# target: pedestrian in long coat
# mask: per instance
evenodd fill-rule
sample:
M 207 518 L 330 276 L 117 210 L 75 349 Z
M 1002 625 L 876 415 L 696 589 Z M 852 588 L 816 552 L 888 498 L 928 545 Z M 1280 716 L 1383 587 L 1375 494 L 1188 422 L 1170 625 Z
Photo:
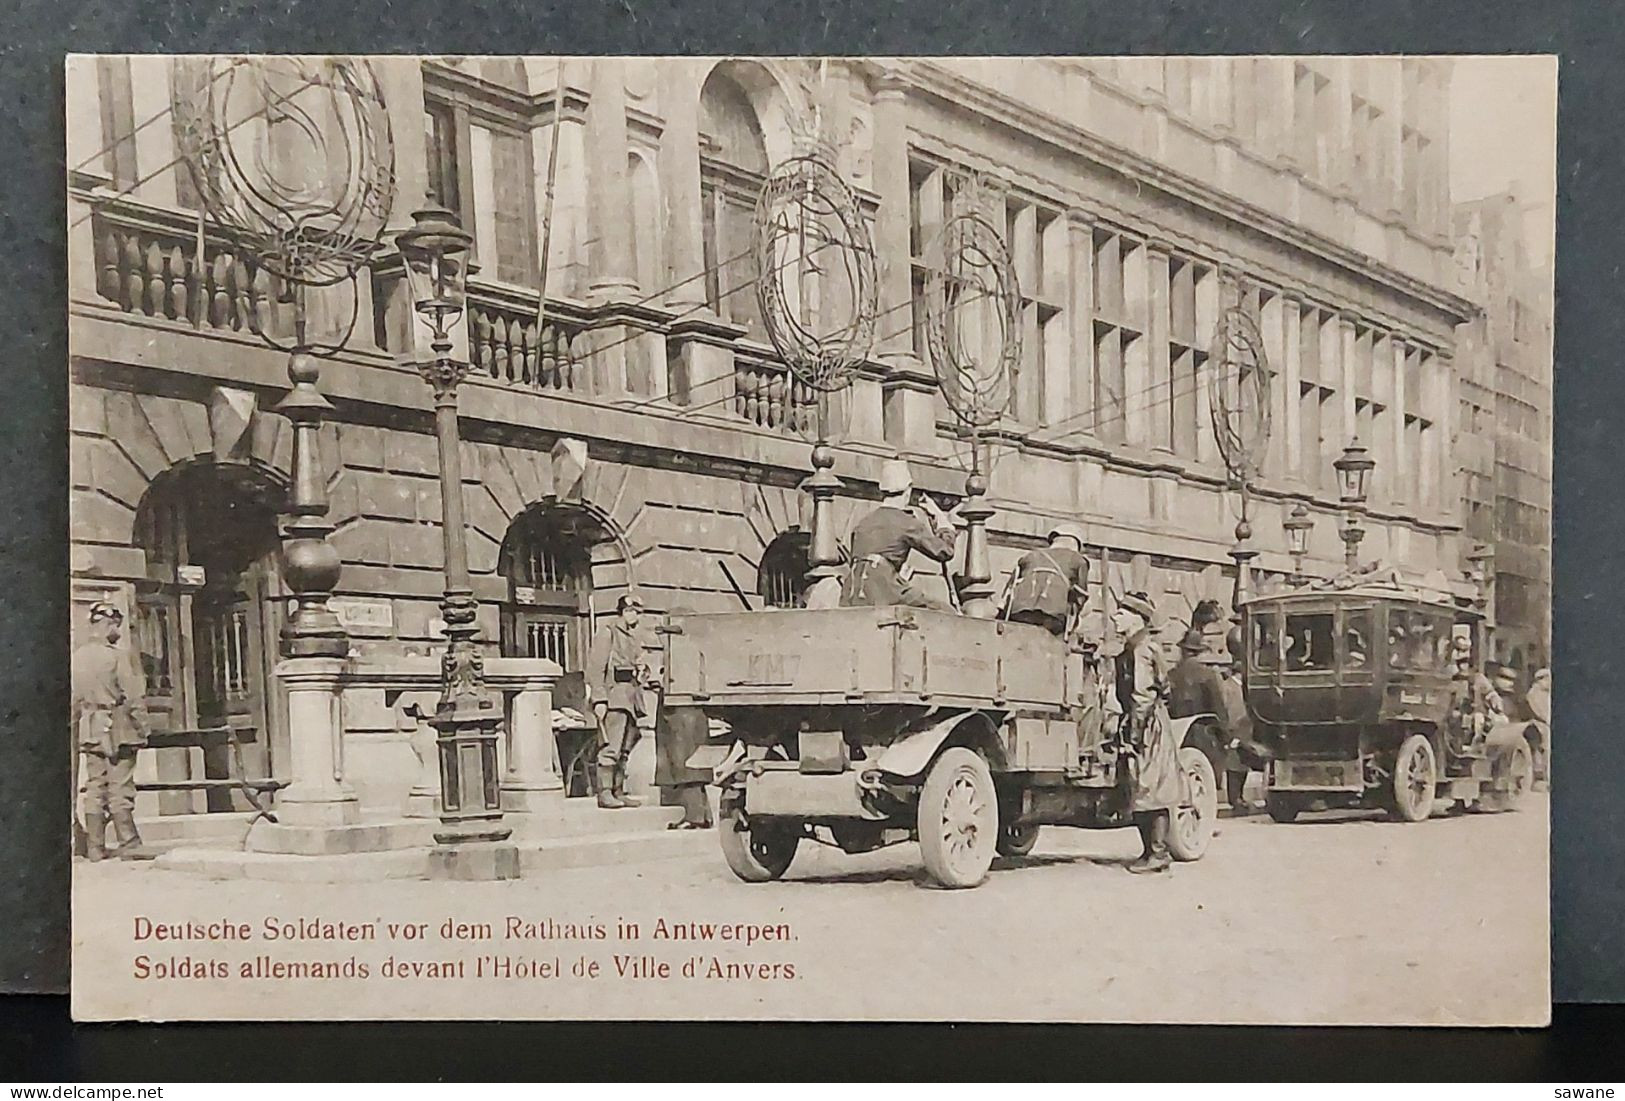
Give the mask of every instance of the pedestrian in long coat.
M 1156 611 L 1145 593 L 1130 593 L 1121 598 L 1111 620 L 1124 641 L 1124 645 L 1115 662 L 1115 693 L 1123 714 L 1127 743 L 1134 748 L 1136 765 L 1132 797 L 1133 816 L 1142 838 L 1143 852 L 1127 869 L 1136 873 L 1165 872 L 1171 865 L 1168 843 L 1172 815 L 1186 799 L 1185 778 L 1179 763 L 1165 704 L 1166 682 L 1160 651 L 1149 627 Z
M 673 789 L 685 811 L 682 820 L 669 824 L 668 829 L 705 829 L 713 826 L 706 786 L 714 778 L 710 769 L 690 768 L 687 763 L 692 754 L 709 740 L 709 720 L 700 707 L 668 705 L 663 689 L 657 700 L 654 732 L 656 753 L 654 781 L 658 787 Z M 689 609 L 676 608 L 672 614 L 682 614 Z

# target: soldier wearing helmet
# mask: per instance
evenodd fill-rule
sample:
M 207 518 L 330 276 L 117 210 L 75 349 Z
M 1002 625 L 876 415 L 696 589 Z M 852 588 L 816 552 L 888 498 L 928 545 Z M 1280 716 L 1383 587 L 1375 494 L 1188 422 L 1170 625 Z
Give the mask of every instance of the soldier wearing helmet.
M 90 627 L 94 637 L 74 651 L 71 663 L 72 700 L 71 712 L 74 734 L 76 780 L 79 758 L 86 762 L 87 785 L 84 812 L 87 857 L 94 862 L 107 855 L 106 832 L 110 822 L 119 843 L 112 854 L 125 859 L 150 859 L 153 854 L 144 848 L 133 816 L 135 793 L 134 773 L 137 751 L 146 743 L 147 721 L 144 705 L 145 688 L 120 644 L 124 616 L 115 604 L 98 600 L 89 610 Z
M 1040 625 L 1058 637 L 1066 636 L 1087 602 L 1088 562 L 1082 553 L 1083 533 L 1077 524 L 1055 523 L 1048 533 L 1048 546 L 1030 551 L 1019 559 L 1007 585 L 1002 615 L 1010 621 Z
M 948 606 L 927 596 L 903 579 L 902 570 L 912 552 L 917 551 L 936 562 L 947 562 L 954 554 L 954 530 L 951 518 L 926 497 L 920 503 L 930 523 L 911 509 L 914 485 L 906 462 L 890 459 L 884 466 L 880 478 L 881 504 L 854 527 L 851 538 L 852 562 L 841 593 L 842 606 L 881 606 L 897 604 L 944 609 Z

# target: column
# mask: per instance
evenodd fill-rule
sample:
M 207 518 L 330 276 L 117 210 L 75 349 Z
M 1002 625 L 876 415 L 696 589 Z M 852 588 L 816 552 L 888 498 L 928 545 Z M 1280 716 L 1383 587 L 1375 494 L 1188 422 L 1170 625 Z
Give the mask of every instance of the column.
M 287 717 L 290 738 L 291 782 L 277 797 L 276 808 L 280 826 L 347 826 L 359 821 L 359 803 L 353 790 L 343 778 L 341 682 L 345 661 L 339 658 L 302 657 L 285 659 L 278 664 L 275 674 L 287 692 Z
M 1221 256 L 1221 266 L 1210 271 L 1195 283 L 1195 331 L 1198 344 L 1206 346 L 1212 351 L 1211 343 L 1216 335 L 1220 304 L 1221 282 L 1230 262 Z M 1215 464 L 1220 461 L 1217 441 L 1213 427 L 1212 409 L 1214 372 L 1210 362 L 1197 372 L 1196 383 L 1197 416 L 1196 425 L 1196 456 L 1199 463 Z
M 1078 432 L 1088 432 L 1094 423 L 1095 375 L 1093 215 L 1087 211 L 1073 210 L 1066 217 L 1068 250 L 1071 268 L 1068 297 L 1071 375 L 1069 408 L 1061 412 L 1061 418 L 1074 418 L 1068 422 L 1068 435 Z
M 1351 196 L 1354 186 L 1352 166 L 1353 146 L 1352 90 L 1350 65 L 1354 62 L 1348 58 L 1327 59 L 1331 67 L 1329 72 L 1332 101 L 1333 132 L 1331 136 L 1334 151 L 1330 169 L 1330 184 L 1340 197 Z
M 1330 386 L 1334 394 L 1322 409 L 1321 452 L 1317 476 L 1330 480 L 1326 483 L 1335 491 L 1336 483 L 1330 472 L 1334 463 L 1348 442 L 1348 418 L 1344 416 L 1346 382 L 1344 378 L 1340 315 L 1334 312 L 1318 314 L 1319 334 L 1319 379 L 1323 387 Z
M 1275 292 L 1262 307 L 1260 323 L 1261 335 L 1270 376 L 1271 429 L 1263 462 L 1263 477 L 1274 482 L 1285 473 L 1285 446 L 1284 435 L 1287 431 L 1287 405 L 1296 406 L 1296 393 L 1289 394 L 1284 378 L 1284 318 L 1283 295 Z
M 1281 378 L 1285 416 L 1283 421 L 1284 441 L 1285 475 L 1296 480 L 1304 480 L 1305 458 L 1302 451 L 1301 411 L 1300 404 L 1301 382 L 1301 299 L 1292 291 L 1284 289 L 1281 295 L 1282 346 Z
M 1338 315 L 1338 333 L 1341 347 L 1340 351 L 1342 387 L 1342 399 L 1341 404 L 1345 437 L 1352 437 L 1359 432 L 1359 423 L 1356 410 L 1356 395 L 1361 388 L 1359 379 L 1360 363 L 1357 352 L 1356 315 L 1349 311 L 1340 311 Z M 1339 444 L 1339 448 L 1347 442 L 1346 438 Z M 1362 440 L 1369 448 L 1370 440 Z
M 590 100 L 587 113 L 588 172 L 592 236 L 589 291 L 595 302 L 623 301 L 636 297 L 637 286 L 634 261 L 631 183 L 628 168 L 629 153 L 623 59 L 602 56 L 592 61 Z
M 427 158 L 423 121 L 425 106 L 422 76 L 422 62 L 417 57 L 377 57 L 371 61 L 377 76 L 390 124 L 395 160 L 396 202 L 390 212 L 390 229 L 401 229 L 412 224 L 411 213 L 422 208 L 426 200 L 427 184 Z
M 1296 102 L 1297 98 L 1296 63 L 1291 56 L 1258 60 L 1254 63 L 1268 65 L 1270 69 L 1268 85 L 1273 91 L 1263 102 L 1269 102 L 1272 124 L 1269 129 L 1269 139 L 1278 167 L 1304 167 L 1296 165 Z
M 885 338 L 876 350 L 889 371 L 883 386 L 886 441 L 905 451 L 931 450 L 935 440 L 935 380 L 929 367 L 921 363 L 913 351 L 911 330 L 907 324 L 913 295 L 910 237 L 910 185 L 908 151 L 906 74 L 890 69 L 876 81 L 874 99 L 873 186 L 879 196 L 875 240 L 879 278 L 879 309 L 881 318 L 876 330 Z
M 1391 496 L 1398 502 L 1414 500 L 1416 480 L 1409 464 L 1406 430 L 1408 391 L 1407 365 L 1408 357 L 1408 346 L 1404 338 L 1396 334 L 1391 341 L 1393 384 L 1391 454 L 1395 471 L 1399 472 L 1391 482 L 1393 489 Z
M 1132 246 L 1126 240 L 1123 261 L 1124 310 L 1129 325 L 1141 334 L 1125 349 L 1123 366 L 1124 384 L 1124 427 L 1126 443 L 1139 447 L 1150 447 L 1146 402 L 1152 381 L 1148 346 L 1151 341 L 1147 245 Z
M 1137 402 L 1144 410 L 1146 439 L 1150 446 L 1172 450 L 1173 442 L 1171 428 L 1176 401 L 1175 390 L 1171 377 L 1169 336 L 1170 318 L 1169 286 L 1170 278 L 1170 246 L 1164 240 L 1147 241 L 1147 301 L 1149 314 L 1147 326 L 1149 377 Z
M 689 280 L 673 287 L 666 297 L 667 308 L 679 313 L 705 304 L 703 229 L 699 143 L 699 69 L 692 63 L 670 59 L 661 64 L 660 106 L 664 117 L 660 154 L 668 215 L 666 233 L 671 282 Z

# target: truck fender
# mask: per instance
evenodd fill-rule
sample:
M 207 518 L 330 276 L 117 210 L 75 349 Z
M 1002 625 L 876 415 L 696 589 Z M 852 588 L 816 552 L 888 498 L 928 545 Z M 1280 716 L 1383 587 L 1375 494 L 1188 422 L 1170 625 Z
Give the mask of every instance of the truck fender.
M 1193 727 L 1203 722 L 1218 724 L 1218 717 L 1210 713 L 1200 713 L 1170 720 L 1170 730 L 1174 737 L 1176 746 L 1184 747 Z M 1228 743 L 1221 739 L 1220 748 L 1225 748 Z
M 1538 733 L 1535 723 L 1525 720 L 1513 720 L 1498 723 L 1491 728 L 1485 737 L 1485 744 L 1488 749 L 1497 754 L 1510 752 L 1515 745 L 1532 731 Z
M 1003 769 L 1006 759 L 1003 745 L 992 720 L 978 713 L 961 712 L 942 719 L 891 744 L 881 756 L 876 766 L 880 772 L 899 779 L 913 779 L 924 773 L 944 745 L 964 726 L 971 726 L 966 742 L 970 747 L 982 750 L 995 770 Z

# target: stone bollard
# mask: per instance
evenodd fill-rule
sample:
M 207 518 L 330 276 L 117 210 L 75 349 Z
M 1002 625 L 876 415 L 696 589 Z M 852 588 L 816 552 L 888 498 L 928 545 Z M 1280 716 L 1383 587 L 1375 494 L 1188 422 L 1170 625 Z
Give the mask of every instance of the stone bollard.
M 552 724 L 552 689 L 563 671 L 556 663 L 543 659 L 517 658 L 488 658 L 485 663 L 485 677 L 488 688 L 504 697 L 504 734 L 499 743 L 502 807 L 505 812 L 531 812 L 556 809 L 562 801 L 563 783 L 559 773 Z
M 277 795 L 276 811 L 280 825 L 292 827 L 347 826 L 360 820 L 360 803 L 343 774 L 343 746 L 342 685 L 346 662 L 339 657 L 286 658 L 277 665 L 276 675 L 286 691 L 291 754 L 290 784 Z

